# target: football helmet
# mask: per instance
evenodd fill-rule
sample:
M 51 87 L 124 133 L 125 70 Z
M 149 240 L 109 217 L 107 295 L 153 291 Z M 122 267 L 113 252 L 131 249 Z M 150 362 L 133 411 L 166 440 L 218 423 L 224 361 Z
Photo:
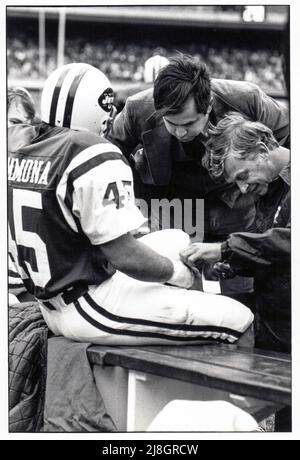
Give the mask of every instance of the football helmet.
M 165 57 L 160 55 L 155 55 L 147 59 L 147 60 L 144 65 L 144 75 L 143 73 L 145 83 L 153 83 L 157 76 L 160 70 L 164 67 L 169 64 L 169 60 Z
M 98 134 L 102 134 L 113 107 L 113 102 L 114 96 L 109 79 L 98 69 L 88 64 L 82 63 L 71 63 L 58 68 L 49 76 L 44 85 L 41 98 L 41 117 L 43 121 L 53 126 L 64 127 L 76 130 L 89 131 Z

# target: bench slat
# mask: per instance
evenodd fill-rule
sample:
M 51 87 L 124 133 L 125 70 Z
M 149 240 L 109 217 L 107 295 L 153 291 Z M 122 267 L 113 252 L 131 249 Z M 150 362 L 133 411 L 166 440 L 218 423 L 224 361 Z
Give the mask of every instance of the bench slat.
M 89 360 L 94 364 L 103 365 L 113 365 L 148 373 L 168 377 L 215 388 L 246 396 L 262 399 L 274 403 L 287 405 L 291 404 L 291 391 L 290 362 L 287 357 L 281 358 L 268 353 L 264 354 L 246 351 L 228 345 L 207 345 L 203 346 L 169 347 L 160 346 L 142 347 L 138 349 L 134 347 L 111 347 L 93 346 L 88 349 Z
M 275 361 L 291 363 L 291 358 L 289 354 L 276 352 L 254 348 L 255 349 L 251 349 L 237 345 L 231 344 L 222 344 L 210 343 L 212 344 L 194 345 L 190 345 L 182 347 L 176 346 L 154 345 L 156 346 L 151 345 L 142 347 L 142 349 L 161 353 L 169 353 L 174 354 L 179 356 L 187 354 L 194 357 L 199 355 L 199 348 L 201 351 L 203 347 L 209 347 L 214 353 L 214 351 L 218 353 L 221 350 L 230 351 L 234 352 L 238 354 L 252 354 L 265 357 L 275 362 Z
M 153 353 L 170 357 L 170 359 L 179 358 L 195 362 L 208 363 L 212 363 L 227 368 L 238 370 L 242 372 L 252 373 L 257 377 L 262 376 L 268 378 L 271 376 L 283 382 L 286 378 L 289 384 L 291 376 L 290 367 L 290 361 L 286 358 L 284 359 L 254 352 L 249 353 L 249 349 L 242 352 L 237 349 L 228 348 L 220 346 L 214 347 L 203 346 L 200 350 L 195 347 L 189 347 L 188 351 L 185 347 L 175 349 L 171 347 L 167 349 L 155 347 L 143 348 L 143 350 Z

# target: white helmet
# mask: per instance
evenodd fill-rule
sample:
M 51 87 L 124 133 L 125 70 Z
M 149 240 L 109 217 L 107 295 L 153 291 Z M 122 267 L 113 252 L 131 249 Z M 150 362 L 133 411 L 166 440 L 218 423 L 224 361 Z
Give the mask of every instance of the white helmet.
M 101 134 L 105 123 L 109 117 L 113 104 L 113 91 L 109 80 L 102 72 L 89 64 L 81 63 L 71 63 L 63 66 L 55 70 L 48 78 L 45 82 L 41 98 L 41 117 L 43 121 L 53 126 L 65 127 L 77 130 L 89 131 L 97 134 Z
M 144 82 L 147 83 L 153 83 L 157 76 L 160 70 L 164 67 L 169 64 L 169 60 L 165 57 L 160 55 L 155 55 L 146 60 L 146 61 L 144 65 Z

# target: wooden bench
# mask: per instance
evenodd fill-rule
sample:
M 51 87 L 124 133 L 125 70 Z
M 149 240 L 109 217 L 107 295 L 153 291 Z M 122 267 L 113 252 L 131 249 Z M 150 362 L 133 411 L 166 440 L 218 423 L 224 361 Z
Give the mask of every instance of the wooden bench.
M 145 431 L 150 423 L 165 404 L 174 399 L 205 400 L 223 400 L 230 401 L 253 415 L 258 422 L 287 405 L 291 405 L 291 363 L 289 355 L 268 352 L 256 349 L 252 350 L 235 345 L 209 344 L 194 346 L 166 346 L 120 347 L 91 346 L 88 350 L 89 361 L 93 364 L 96 383 L 103 397 L 107 410 L 111 415 L 120 431 Z

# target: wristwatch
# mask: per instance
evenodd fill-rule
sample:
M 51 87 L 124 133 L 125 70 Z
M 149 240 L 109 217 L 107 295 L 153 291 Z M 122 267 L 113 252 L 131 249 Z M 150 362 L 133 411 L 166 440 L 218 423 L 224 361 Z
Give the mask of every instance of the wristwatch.
M 227 261 L 228 259 L 231 254 L 231 250 L 228 243 L 228 240 L 227 240 L 223 242 L 222 241 L 221 248 L 221 262 Z

